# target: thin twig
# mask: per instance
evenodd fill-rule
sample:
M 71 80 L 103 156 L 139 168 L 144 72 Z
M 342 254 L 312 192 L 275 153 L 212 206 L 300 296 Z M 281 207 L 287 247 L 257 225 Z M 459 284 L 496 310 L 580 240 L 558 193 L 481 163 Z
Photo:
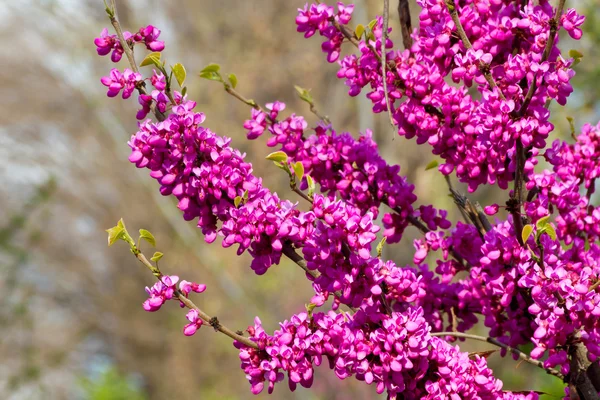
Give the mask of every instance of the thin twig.
M 409 0 L 399 0 L 398 5 L 398 9 L 399 19 L 401 30 L 404 48 L 409 50 L 412 46 L 413 42 L 411 35 L 412 31 L 411 19 L 409 5 Z
M 458 332 L 436 332 L 431 334 L 431 336 L 443 337 L 446 336 L 475 340 L 489 343 L 504 349 L 509 352 L 518 356 L 522 360 L 545 370 L 549 374 L 554 376 L 564 381 L 565 377 L 562 373 L 550 368 L 545 368 L 542 361 L 532 359 L 531 357 L 517 349 L 500 342 L 493 338 Z
M 382 36 L 381 40 L 382 76 L 382 80 L 385 100 L 389 118 L 391 126 L 394 127 L 395 125 L 393 116 L 392 111 L 392 104 L 390 103 L 388 91 L 387 86 L 387 73 L 386 69 L 387 65 L 387 59 L 386 61 L 387 53 L 386 47 L 388 36 L 389 10 L 389 0 L 384 0 Z
M 308 202 L 312 204 L 312 202 L 313 202 L 311 198 L 301 190 L 294 184 L 295 185 L 290 185 L 292 191 L 296 193 L 301 197 Z
M 258 350 L 257 344 L 248 338 L 238 334 L 235 332 L 219 323 L 217 317 L 212 317 L 205 313 L 179 290 L 174 292 L 174 296 L 186 306 L 187 308 L 196 310 L 198 312 L 198 316 L 206 323 L 211 326 L 216 330 L 245 345 Z M 137 250 L 134 254 L 141 263 L 150 269 L 150 270 L 157 278 L 160 282 L 163 275 L 142 253 Z

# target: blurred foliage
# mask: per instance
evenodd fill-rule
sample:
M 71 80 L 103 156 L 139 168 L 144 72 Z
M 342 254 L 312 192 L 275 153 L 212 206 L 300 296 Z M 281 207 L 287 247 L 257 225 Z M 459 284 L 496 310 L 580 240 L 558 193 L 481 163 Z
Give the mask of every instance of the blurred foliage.
M 109 368 L 101 373 L 96 379 L 85 378 L 81 380 L 80 384 L 84 392 L 84 398 L 87 400 L 144 400 L 148 398 L 141 393 L 140 389 L 130 381 L 122 376 L 115 368 Z

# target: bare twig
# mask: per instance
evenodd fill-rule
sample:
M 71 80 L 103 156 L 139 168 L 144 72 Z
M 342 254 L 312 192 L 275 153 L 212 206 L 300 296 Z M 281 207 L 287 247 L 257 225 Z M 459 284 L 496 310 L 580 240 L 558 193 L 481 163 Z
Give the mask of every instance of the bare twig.
M 388 91 L 387 86 L 387 73 L 386 69 L 387 65 L 387 59 L 386 61 L 387 53 L 386 47 L 388 36 L 389 12 L 389 0 L 384 0 L 382 35 L 381 41 L 382 75 L 382 80 L 385 100 L 389 118 L 391 126 L 394 127 L 395 125 L 392 113 L 392 104 L 390 103 Z
M 493 338 L 458 332 L 436 332 L 431 334 L 431 336 L 443 337 L 447 336 L 459 338 L 470 339 L 489 343 L 498 347 L 505 349 L 506 351 L 518 356 L 521 360 L 545 370 L 548 374 L 552 375 L 564 381 L 565 377 L 562 373 L 550 368 L 545 368 L 542 361 L 532 359 L 531 357 L 517 349 L 500 342 Z
M 210 316 L 203 311 L 189 299 L 179 290 L 174 292 L 174 296 L 186 306 L 187 308 L 196 310 L 198 312 L 198 316 L 206 323 L 211 326 L 216 330 L 245 345 L 258 350 L 257 344 L 248 338 L 238 334 L 235 332 L 219 323 L 217 318 Z M 152 264 L 139 250 L 135 249 L 134 253 L 137 259 L 151 271 L 156 277 L 160 281 L 163 276 L 159 269 Z
M 405 49 L 410 49 L 413 43 L 411 35 L 412 29 L 410 13 L 409 4 L 409 0 L 399 0 L 398 5 L 398 11 L 403 43 Z

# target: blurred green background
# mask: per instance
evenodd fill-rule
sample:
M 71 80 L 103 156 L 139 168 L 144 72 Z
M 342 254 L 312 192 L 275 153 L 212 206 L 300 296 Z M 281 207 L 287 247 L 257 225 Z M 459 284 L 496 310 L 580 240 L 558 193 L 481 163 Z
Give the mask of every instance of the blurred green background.
M 249 269 L 249 256 L 236 257 L 234 250 L 204 243 L 199 231 L 181 218 L 174 199 L 161 197 L 154 181 L 128 163 L 128 138 L 136 129 L 136 101 L 108 100 L 99 81 L 113 66 L 108 57 L 97 57 L 93 40 L 108 23 L 102 0 L 0 0 L 0 79 L 3 85 L 0 100 L 0 265 L 0 399 L 253 399 L 230 340 L 205 328 L 192 338 L 183 337 L 184 313 L 173 303 L 157 313 L 145 313 L 141 306 L 146 296 L 143 288 L 154 280 L 121 244 L 107 249 L 105 230 L 123 216 L 131 232 L 144 227 L 156 235 L 159 250 L 165 253 L 163 271 L 208 284 L 208 291 L 198 298 L 199 305 L 234 329 L 245 329 L 258 314 L 269 332 L 277 329 L 278 322 L 303 309 L 313 292 L 299 269 L 285 260 L 260 278 Z M 234 0 L 122 0 L 117 2 L 123 28 L 132 31 L 150 23 L 160 28 L 167 46 L 163 56 L 169 63 L 182 62 L 188 70 L 189 97 L 198 101 L 198 109 L 208 114 L 206 125 L 220 134 L 232 137 L 234 146 L 246 152 L 268 187 L 295 201 L 299 199 L 287 189 L 287 178 L 263 158 L 270 152 L 263 139 L 247 142 L 242 124 L 251 112 L 246 106 L 226 94 L 218 84 L 198 78 L 196 72 L 211 61 L 220 63 L 224 71 L 237 73 L 240 92 L 263 103 L 275 100 L 286 101 L 289 111 L 305 115 L 312 125 L 317 120 L 294 95 L 293 84 L 311 89 L 320 110 L 331 118 L 337 130 L 355 133 L 372 127 L 383 154 L 392 163 L 397 163 L 416 186 L 419 202 L 449 209 L 453 220 L 459 218 L 439 173 L 424 168 L 433 158 L 428 148 L 393 135 L 384 115 L 372 115 L 368 99 L 347 97 L 345 85 L 334 76 L 338 67 L 326 63 L 317 38 L 306 40 L 295 31 L 294 17 L 304 1 L 262 0 L 244 1 Z M 559 44 L 564 51 L 574 48 L 585 54 L 573 82 L 576 89 L 566 109 L 553 105 L 554 139 L 571 135 L 566 116 L 574 117 L 576 126 L 599 120 L 600 20 L 598 0 L 580 0 L 567 3 L 588 14 L 583 41 L 575 43 L 566 38 Z M 285 382 L 277 386 L 272 399 L 377 399 L 374 388 L 351 379 L 341 383 L 326 366 L 319 368 L 313 389 L 290 393 Z M 488 361 L 505 383 L 506 390 L 539 389 L 560 396 L 562 387 L 533 367 L 494 355 Z M 419 233 L 409 229 L 401 245 L 386 246 L 385 256 L 404 266 L 413 256 L 412 241 Z M 381 12 L 381 0 L 357 0 L 353 23 L 366 23 Z M 503 203 L 506 195 L 493 188 L 484 188 L 474 197 L 483 204 Z M 392 39 L 400 46 L 395 0 L 391 2 Z M 476 351 L 490 349 L 483 343 L 461 343 L 461 349 Z M 413 26 L 417 25 L 418 8 L 412 1 Z

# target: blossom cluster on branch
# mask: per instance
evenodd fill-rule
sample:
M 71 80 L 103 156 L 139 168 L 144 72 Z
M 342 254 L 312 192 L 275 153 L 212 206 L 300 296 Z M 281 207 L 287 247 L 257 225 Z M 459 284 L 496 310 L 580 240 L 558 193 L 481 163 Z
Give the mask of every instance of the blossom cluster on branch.
M 138 131 L 131 137 L 129 162 L 146 169 L 159 184 L 161 194 L 175 196 L 186 221 L 195 221 L 209 243 L 220 237 L 223 248 L 236 245 L 238 255 L 246 251 L 252 256 L 251 269 L 260 276 L 286 256 L 303 268 L 315 292 L 306 312 L 294 315 L 270 336 L 257 318 L 248 329 L 249 341 L 235 340 L 243 369 L 255 395 L 267 387 L 270 394 L 287 373 L 290 389 L 312 386 L 314 370 L 325 358 L 338 378 L 354 377 L 394 399 L 537 399 L 537 393 L 505 392 L 482 356 L 465 354 L 452 344 L 452 332 L 465 332 L 480 320 L 489 328 L 489 336 L 506 351 L 518 354 L 517 346 L 533 343 L 533 350 L 523 358 L 583 390 L 586 382 L 600 389 L 600 377 L 581 378 L 580 364 L 600 358 L 600 210 L 590 203 L 600 168 L 600 126 L 585 125 L 573 144 L 557 140 L 547 149 L 546 142 L 553 130 L 547 105 L 553 99 L 563 106 L 572 90 L 573 59 L 565 59 L 557 46 L 557 32 L 563 28 L 573 39 L 580 39 L 583 19 L 573 8 L 563 12 L 564 0 L 555 8 L 547 1 L 420 0 L 419 27 L 412 34 L 412 48 L 396 51 L 380 16 L 366 26 L 350 27 L 353 5 L 307 4 L 296 16 L 297 30 L 307 38 L 319 33 L 328 62 L 339 63 L 338 77 L 344 80 L 352 97 L 366 91 L 376 113 L 389 111 L 399 135 L 431 145 L 432 153 L 444 159 L 438 170 L 446 176 L 453 173 L 474 192 L 480 185 L 496 184 L 503 190 L 514 184 L 505 207 L 511 212 L 507 220 L 450 222 L 447 211 L 417 203 L 413 185 L 381 157 L 370 130 L 356 139 L 348 133 L 337 133 L 327 119 L 311 129 L 304 117 L 294 114 L 284 117 L 285 104 L 276 101 L 263 108 L 252 101 L 241 100 L 253 107 L 250 118 L 242 124 L 249 139 L 258 139 L 268 131 L 267 146 L 280 148 L 276 164 L 289 174 L 291 187 L 311 203 L 308 211 L 268 190 L 230 139 L 203 127 L 205 117 L 185 93 L 171 90 L 173 74 L 182 87 L 181 69 L 167 75 L 159 56 L 148 56 L 158 69 L 145 81 L 135 65 L 101 79 L 111 97 L 139 92 Z M 125 44 L 105 30 L 95 42 L 100 55 L 111 53 L 115 63 L 138 42 L 159 53 L 164 47 L 159 30 L 150 25 L 135 34 L 123 34 Z M 389 243 L 399 242 L 409 225 L 417 227 L 423 236 L 415 240 L 414 266 L 399 266 L 373 252 L 379 233 Z M 156 312 L 167 300 L 205 291 L 206 286 L 183 281 L 177 290 L 178 276 L 164 276 L 150 289 L 143 309 Z M 234 90 L 237 80 L 223 81 L 217 67 L 210 66 L 200 75 L 223 83 L 227 91 L 242 99 Z M 205 321 L 195 307 L 190 309 L 184 333 L 192 336 Z M 360 53 L 342 56 L 342 43 L 354 44 Z M 574 348 L 583 343 L 588 360 L 577 360 Z M 535 172 L 541 156 L 553 169 Z M 375 223 L 383 206 L 388 207 L 382 218 L 383 230 Z M 145 119 L 154 108 L 165 118 Z M 499 205 L 486 206 L 486 214 L 496 214 Z M 118 23 L 113 9 L 109 14 L 114 25 Z M 529 193 L 523 201 L 523 186 Z

